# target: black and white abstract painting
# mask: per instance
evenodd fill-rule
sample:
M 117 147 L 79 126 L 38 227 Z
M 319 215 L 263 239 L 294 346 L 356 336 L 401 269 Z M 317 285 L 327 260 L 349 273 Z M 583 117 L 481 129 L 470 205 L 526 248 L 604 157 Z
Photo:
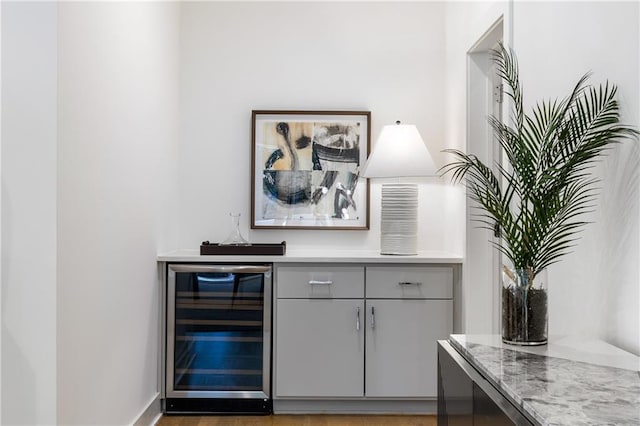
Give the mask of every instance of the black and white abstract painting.
M 253 111 L 252 152 L 252 228 L 333 229 L 369 229 L 368 199 L 368 181 L 358 175 L 368 155 L 370 143 L 370 112 L 314 111 Z

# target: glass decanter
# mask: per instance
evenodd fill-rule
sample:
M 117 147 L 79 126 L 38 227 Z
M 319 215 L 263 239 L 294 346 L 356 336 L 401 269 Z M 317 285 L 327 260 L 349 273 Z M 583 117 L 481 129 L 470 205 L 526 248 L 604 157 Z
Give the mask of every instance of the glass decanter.
M 240 231 L 240 213 L 235 214 L 230 212 L 232 230 L 229 236 L 222 242 L 218 244 L 222 246 L 224 245 L 247 246 L 251 245 L 251 243 L 243 237 Z

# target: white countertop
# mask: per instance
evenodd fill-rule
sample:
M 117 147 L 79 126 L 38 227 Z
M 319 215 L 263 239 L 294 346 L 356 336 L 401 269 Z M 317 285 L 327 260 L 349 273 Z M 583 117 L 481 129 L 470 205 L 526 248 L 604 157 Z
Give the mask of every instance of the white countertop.
M 422 251 L 415 255 L 382 255 L 376 250 L 343 250 L 321 249 L 299 249 L 287 247 L 286 254 L 281 256 L 275 255 L 199 255 L 199 249 L 181 249 L 158 255 L 157 260 L 161 262 L 258 262 L 281 263 L 375 263 L 404 264 L 462 264 L 463 256 L 440 251 Z

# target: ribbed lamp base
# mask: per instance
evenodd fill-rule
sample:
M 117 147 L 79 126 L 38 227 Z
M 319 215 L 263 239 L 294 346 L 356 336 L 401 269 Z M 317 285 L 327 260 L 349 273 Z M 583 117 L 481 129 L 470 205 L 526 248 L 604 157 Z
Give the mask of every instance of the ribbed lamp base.
M 382 184 L 381 211 L 381 254 L 396 255 L 413 255 L 417 254 L 417 227 L 418 188 L 417 184 L 393 183 Z

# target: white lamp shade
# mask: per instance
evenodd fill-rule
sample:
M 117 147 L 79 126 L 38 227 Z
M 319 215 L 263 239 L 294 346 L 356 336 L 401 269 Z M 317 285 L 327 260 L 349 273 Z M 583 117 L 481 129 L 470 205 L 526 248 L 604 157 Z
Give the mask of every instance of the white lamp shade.
M 384 126 L 379 136 L 372 152 L 363 168 L 361 175 L 368 178 L 432 176 L 436 175 L 436 167 L 430 154 L 415 125 L 394 124 Z

